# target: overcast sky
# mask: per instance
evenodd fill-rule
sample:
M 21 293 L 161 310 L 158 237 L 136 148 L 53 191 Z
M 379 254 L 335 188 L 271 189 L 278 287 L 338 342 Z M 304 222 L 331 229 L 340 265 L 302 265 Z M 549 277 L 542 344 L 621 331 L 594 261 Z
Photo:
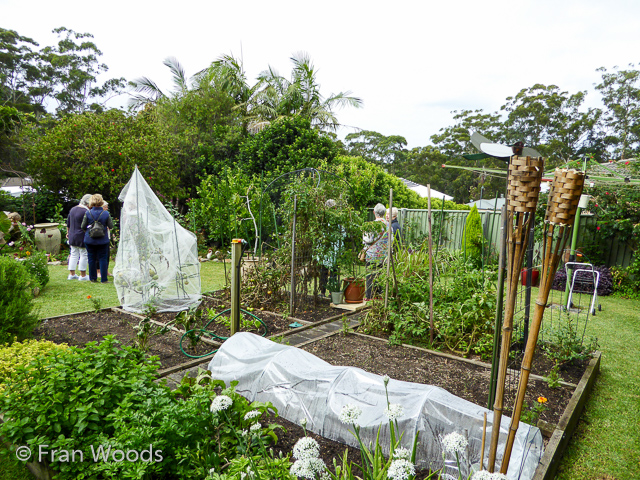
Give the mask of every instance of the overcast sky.
M 270 65 L 289 78 L 292 53 L 306 51 L 315 65 L 323 95 L 348 91 L 364 100 L 363 108 L 338 111 L 338 120 L 345 126 L 404 136 L 410 148 L 431 144 L 429 137 L 452 123 L 452 110 L 477 109 L 496 112 L 508 97 L 536 83 L 553 84 L 571 93 L 588 89 L 587 101 L 594 106 L 599 105 L 599 96 L 592 86 L 602 77 L 595 69 L 640 62 L 640 1 L 636 0 L 511 0 L 459 1 L 401 0 L 390 1 L 328 0 L 320 2 L 275 0 L 151 2 L 112 0 L 108 2 L 32 0 L 0 0 L 0 27 L 12 29 L 39 42 L 41 46 L 53 45 L 57 38 L 50 30 L 60 26 L 91 35 L 103 54 L 102 61 L 109 66 L 109 76 L 133 79 L 146 75 L 167 90 L 172 85 L 169 70 L 161 64 L 166 57 L 174 56 L 183 64 L 189 77 L 225 53 L 242 58 L 250 81 Z

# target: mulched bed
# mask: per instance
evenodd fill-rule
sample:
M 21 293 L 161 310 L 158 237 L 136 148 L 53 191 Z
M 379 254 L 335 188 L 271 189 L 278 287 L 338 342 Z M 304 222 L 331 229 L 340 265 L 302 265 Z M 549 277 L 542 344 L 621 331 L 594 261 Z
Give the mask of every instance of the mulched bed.
M 487 407 L 487 387 L 489 382 L 490 370 L 484 367 L 431 354 L 418 349 L 399 346 L 391 346 L 384 341 L 375 340 L 358 335 L 341 333 L 307 344 L 303 349 L 336 366 L 354 366 L 379 375 L 388 375 L 393 379 L 439 386 L 455 395 L 482 406 Z M 554 425 L 558 422 L 573 393 L 573 389 L 566 387 L 551 389 L 545 381 L 530 380 L 525 401 L 532 405 L 540 395 L 548 398 L 547 409 L 540 418 Z M 321 456 L 327 465 L 332 465 L 333 459 L 341 458 L 347 449 L 349 461 L 360 463 L 360 454 L 359 450 L 308 432 L 319 443 Z M 276 451 L 290 452 L 297 440 L 304 435 L 303 428 L 279 417 L 270 420 L 285 427 L 288 431 L 279 433 Z M 573 383 L 578 383 L 584 371 L 585 365 L 572 367 L 560 374 L 564 380 Z M 512 392 L 505 397 L 505 415 L 510 416 L 518 380 L 513 378 L 507 390 Z M 540 371 L 548 366 L 546 357 L 537 354 L 535 363 Z M 430 472 L 423 470 L 417 472 L 416 479 L 427 479 Z
M 34 332 L 34 336 L 60 343 L 81 346 L 91 341 L 101 341 L 105 335 L 114 335 L 123 345 L 134 345 L 137 333 L 133 327 L 140 323 L 140 318 L 126 312 L 103 310 L 99 312 L 89 312 L 45 320 Z M 150 336 L 148 355 L 158 355 L 163 369 L 175 366 L 191 360 L 180 351 L 180 332 L 169 331 L 161 335 Z M 262 324 L 250 322 L 243 323 L 241 330 L 265 336 L 279 336 L 291 330 L 293 319 L 284 317 L 276 313 L 252 309 L 251 313 L 264 322 L 266 329 Z M 210 309 L 218 313 L 230 307 L 223 290 L 212 295 L 203 296 L 203 300 L 198 309 L 206 312 Z M 320 308 L 314 311 L 303 311 L 295 318 L 309 321 L 320 320 L 336 315 L 336 310 L 329 307 L 329 300 L 323 299 Z M 182 344 L 187 353 L 194 355 L 202 355 L 215 350 L 216 346 L 201 341 L 194 349 L 186 339 Z M 214 321 L 206 329 L 219 337 L 229 337 L 231 328 L 221 321 Z M 177 312 L 165 312 L 152 315 L 153 320 L 165 325 L 174 320 Z M 210 319 L 205 313 L 193 328 L 202 328 Z M 218 320 L 229 319 L 229 313 L 221 315 Z M 223 342 L 213 337 L 204 337 L 216 342 Z M 177 329 L 184 333 L 184 328 L 173 325 Z M 253 320 L 251 316 L 243 315 L 249 320 Z
M 453 394 L 481 406 L 487 407 L 490 370 L 484 367 L 438 356 L 416 349 L 399 346 L 391 346 L 384 342 L 365 338 L 352 334 L 339 334 L 308 344 L 303 349 L 334 365 L 359 367 L 369 372 L 380 375 L 388 375 L 394 379 L 437 386 L 441 387 Z M 566 387 L 550 388 L 546 382 L 537 380 L 530 380 L 526 396 L 529 405 L 536 403 L 538 397 L 544 397 L 548 399 L 546 411 L 541 415 L 541 419 L 553 424 L 557 424 L 573 393 L 573 389 Z M 505 398 L 505 415 L 510 416 L 518 380 L 511 377 L 512 383 L 507 389 L 512 393 Z M 563 380 L 577 384 L 584 369 L 584 367 L 577 378 L 562 374 Z
M 101 342 L 106 335 L 113 335 L 124 345 L 133 346 L 138 332 L 133 328 L 141 320 L 125 312 L 111 311 L 101 311 L 54 318 L 43 321 L 34 331 L 34 336 L 58 343 L 66 343 L 70 345 L 82 346 L 89 342 L 94 341 Z M 180 352 L 179 344 L 181 335 L 171 330 L 161 335 L 152 335 L 149 340 L 149 347 L 148 354 L 159 357 L 162 368 L 166 368 L 184 363 L 190 359 Z M 189 348 L 188 342 L 184 342 L 183 346 L 188 353 L 194 355 L 203 355 L 217 347 L 202 342 L 194 349 Z

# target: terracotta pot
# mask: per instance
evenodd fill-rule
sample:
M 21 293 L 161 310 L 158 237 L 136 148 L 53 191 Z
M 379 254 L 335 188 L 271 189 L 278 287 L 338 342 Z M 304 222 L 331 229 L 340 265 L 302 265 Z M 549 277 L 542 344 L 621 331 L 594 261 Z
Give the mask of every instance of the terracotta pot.
M 60 252 L 61 234 L 58 228 L 58 223 L 43 223 L 34 225 L 35 235 L 35 240 L 36 248 L 46 251 L 48 253 L 56 255 Z
M 538 287 L 539 285 L 539 271 L 535 269 L 531 269 L 531 286 Z M 521 284 L 526 287 L 527 277 L 527 269 L 525 268 L 521 270 Z
M 364 298 L 365 290 L 365 285 L 363 280 L 361 279 L 356 280 L 352 278 L 343 279 L 347 286 L 344 292 L 344 298 L 346 303 L 362 303 Z

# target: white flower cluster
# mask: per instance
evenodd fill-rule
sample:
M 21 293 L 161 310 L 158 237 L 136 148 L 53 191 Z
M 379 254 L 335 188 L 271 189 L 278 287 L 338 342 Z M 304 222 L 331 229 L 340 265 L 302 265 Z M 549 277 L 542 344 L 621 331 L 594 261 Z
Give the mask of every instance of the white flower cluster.
M 473 474 L 471 480 L 507 480 L 507 476 L 501 473 L 491 473 L 485 470 L 481 470 Z
M 233 402 L 231 398 L 225 395 L 217 395 L 212 402 L 210 408 L 211 413 L 217 413 L 223 411 L 227 409 L 231 406 Z
M 255 433 L 256 432 L 260 431 L 261 429 L 262 428 L 260 423 L 256 423 L 252 425 L 251 424 L 250 431 Z
M 254 473 L 250 467 L 247 467 L 247 470 L 245 474 L 245 472 L 241 472 L 240 475 L 240 479 L 243 480 L 247 479 L 251 479 L 255 478 L 255 474 Z
M 467 439 L 462 435 L 456 432 L 452 432 L 442 438 L 442 445 L 444 453 L 459 454 L 463 454 L 468 445 Z
M 340 413 L 339 418 L 342 423 L 352 425 L 356 425 L 359 418 L 363 411 L 358 406 L 350 404 L 346 404 L 342 409 Z
M 398 404 L 389 404 L 387 408 L 385 408 L 384 413 L 391 421 L 396 420 L 400 418 L 404 415 L 404 413 L 402 405 Z
M 244 419 L 246 421 L 248 421 L 261 416 L 261 412 L 260 412 L 257 410 L 251 410 L 245 414 Z
M 411 456 L 411 453 L 407 448 L 403 447 L 399 447 L 394 450 L 393 455 L 393 460 L 410 460 Z
M 323 478 L 326 471 L 326 466 L 321 458 L 311 458 L 304 460 L 296 460 L 290 469 L 290 473 L 296 477 L 314 480 L 319 476 Z
M 318 442 L 314 439 L 310 437 L 303 437 L 298 440 L 293 449 L 293 455 L 295 459 L 303 460 L 309 458 L 315 458 L 319 457 L 320 449 Z
M 387 472 L 387 477 L 392 480 L 407 480 L 411 476 L 415 476 L 415 467 L 409 460 L 403 459 L 393 460 Z
M 296 477 L 314 480 L 318 477 L 324 479 L 329 475 L 324 461 L 319 457 L 320 449 L 319 445 L 316 440 L 310 437 L 302 437 L 296 444 L 293 449 L 293 456 L 296 460 L 290 469 L 290 473 Z

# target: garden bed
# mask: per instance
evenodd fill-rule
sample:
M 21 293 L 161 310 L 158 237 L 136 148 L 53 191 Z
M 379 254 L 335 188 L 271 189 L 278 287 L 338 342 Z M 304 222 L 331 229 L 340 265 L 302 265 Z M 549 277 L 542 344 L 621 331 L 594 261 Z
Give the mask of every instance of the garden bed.
M 106 309 L 99 312 L 88 312 L 45 319 L 34 331 L 34 337 L 52 341 L 59 344 L 65 343 L 70 345 L 83 346 L 89 342 L 101 342 L 106 335 L 113 335 L 124 345 L 133 346 L 138 333 L 133 327 L 139 324 L 140 319 L 125 312 L 114 309 Z M 177 332 L 170 330 L 163 334 L 150 336 L 148 354 L 158 356 L 161 364 L 161 368 L 166 368 L 184 363 L 188 358 L 180 350 L 180 339 L 182 335 Z M 193 349 L 189 348 L 184 341 L 186 351 L 193 355 L 203 355 L 217 347 L 209 343 L 201 342 Z
M 421 348 L 406 346 L 390 346 L 384 339 L 357 334 L 336 334 L 311 343 L 301 348 L 334 365 L 358 367 L 379 375 L 388 375 L 393 379 L 438 386 L 457 396 L 483 407 L 487 407 L 490 372 L 488 365 L 474 360 L 466 361 L 460 358 L 431 353 Z M 560 419 L 573 394 L 574 388 L 566 385 L 551 389 L 545 381 L 531 378 L 527 390 L 526 401 L 530 406 L 537 402 L 538 397 L 547 398 L 546 409 L 540 417 L 544 421 L 555 426 Z M 586 363 L 582 368 L 571 368 L 571 376 L 562 374 L 567 383 L 578 383 L 586 367 Z M 510 416 L 514 398 L 505 396 L 505 415 Z
M 91 341 L 101 341 L 105 335 L 114 335 L 124 345 L 134 345 L 137 335 L 135 327 L 145 317 L 118 309 L 104 309 L 98 312 L 92 311 L 45 319 L 34 332 L 35 337 L 71 345 L 81 346 Z M 252 313 L 261 320 L 266 326 L 253 322 L 253 318 L 243 313 L 243 317 L 252 321 L 241 324 L 241 330 L 270 337 L 283 335 L 292 330 L 289 325 L 298 319 L 307 326 L 312 321 L 319 322 L 336 314 L 336 310 L 330 308 L 328 299 L 322 299 L 318 309 L 300 312 L 298 317 L 286 317 L 279 313 L 253 309 Z M 180 339 L 185 331 L 182 326 L 171 324 L 172 328 L 163 334 L 150 336 L 148 354 L 158 356 L 163 370 L 189 362 L 191 358 L 183 354 L 180 349 Z M 223 290 L 210 295 L 206 295 L 198 309 L 204 313 L 194 324 L 192 328 L 202 328 L 209 320 L 208 309 L 212 309 L 217 314 L 230 307 Z M 195 349 L 190 347 L 187 338 L 183 343 L 183 347 L 189 355 L 199 356 L 215 350 L 221 342 L 211 336 L 210 342 L 199 342 Z M 223 321 L 229 318 L 228 313 L 219 317 L 219 321 L 212 322 L 206 329 L 220 337 L 229 337 L 231 328 Z M 151 317 L 154 329 L 169 324 L 176 318 L 177 312 L 154 313 Z

